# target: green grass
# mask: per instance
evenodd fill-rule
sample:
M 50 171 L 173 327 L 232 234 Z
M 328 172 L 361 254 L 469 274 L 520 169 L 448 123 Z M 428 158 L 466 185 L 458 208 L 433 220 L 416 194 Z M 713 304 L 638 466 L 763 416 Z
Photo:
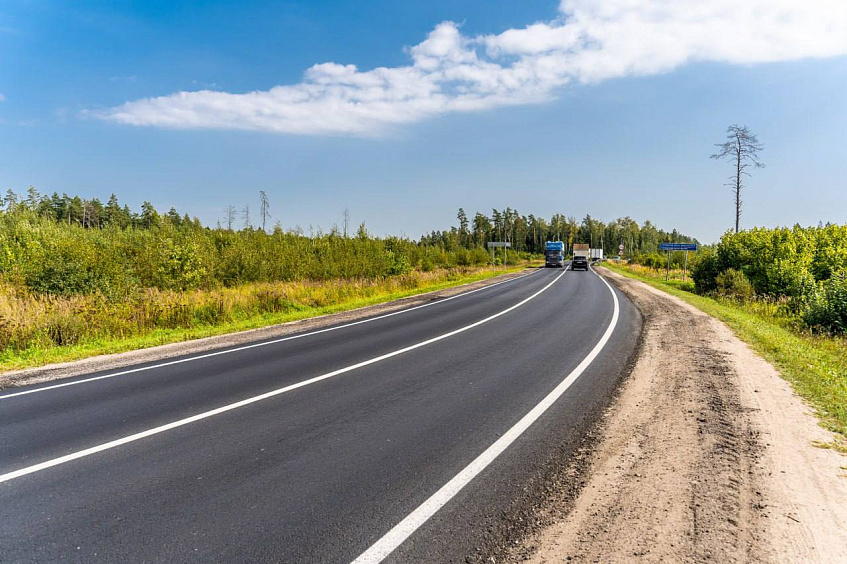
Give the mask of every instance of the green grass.
M 824 427 L 841 435 L 841 439 L 847 438 L 847 342 L 844 338 L 813 335 L 798 329 L 792 319 L 781 314 L 774 304 L 759 302 L 740 304 L 695 294 L 691 283 L 678 280 L 664 281 L 664 273 L 635 272 L 627 266 L 605 263 L 606 268 L 622 275 L 633 278 L 678 297 L 728 325 L 740 339 L 779 370 L 783 378 L 790 382 L 797 393 L 807 400 L 816 411 Z M 834 445 L 822 445 L 844 450 L 846 442 Z
M 365 297 L 354 296 L 321 306 L 300 305 L 296 310 L 274 313 L 264 313 L 235 321 L 212 325 L 203 325 L 186 328 L 167 329 L 157 328 L 140 335 L 123 338 L 115 337 L 87 338 L 73 345 L 61 346 L 34 346 L 18 351 L 7 350 L 0 353 L 0 372 L 30 368 L 56 363 L 73 361 L 99 355 L 117 353 L 259 328 L 350 310 L 487 279 L 507 273 L 520 272 L 525 266 L 497 270 L 485 269 L 476 273 L 459 277 L 449 276 L 438 277 L 416 288 L 370 293 Z

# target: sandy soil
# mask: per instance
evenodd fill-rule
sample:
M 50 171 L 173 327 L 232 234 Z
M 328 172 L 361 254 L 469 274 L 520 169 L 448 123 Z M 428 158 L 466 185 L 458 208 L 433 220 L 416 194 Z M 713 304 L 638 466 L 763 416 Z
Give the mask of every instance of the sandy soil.
M 0 373 L 0 389 L 28 385 L 95 372 L 113 370 L 132 365 L 156 361 L 275 338 L 298 332 L 313 330 L 357 320 L 427 303 L 531 273 L 537 270 L 532 268 L 520 272 L 507 274 L 483 280 L 374 305 L 335 314 L 320 316 L 263 328 L 181 342 L 121 353 L 97 356 L 77 361 L 53 364 L 37 368 Z
M 605 416 L 602 438 L 588 456 L 588 474 L 578 496 L 567 503 L 571 507 L 510 555 L 510 560 L 536 562 L 847 562 L 847 457 L 813 445 L 833 440 L 818 424 L 811 411 L 771 366 L 753 353 L 726 326 L 680 300 L 638 282 L 603 270 L 604 274 L 628 295 L 643 313 L 645 327 L 640 355 L 614 406 Z

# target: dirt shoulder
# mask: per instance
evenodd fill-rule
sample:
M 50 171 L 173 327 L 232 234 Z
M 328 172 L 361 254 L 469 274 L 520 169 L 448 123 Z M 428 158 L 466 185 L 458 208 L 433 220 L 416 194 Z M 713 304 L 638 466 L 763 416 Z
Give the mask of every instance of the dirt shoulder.
M 53 364 L 37 368 L 0 373 L 0 389 L 28 385 L 102 371 L 114 370 L 133 365 L 164 360 L 181 356 L 206 352 L 284 336 L 299 332 L 314 330 L 358 320 L 428 303 L 532 273 L 538 269 L 529 268 L 520 272 L 506 274 L 487 279 L 408 297 L 384 303 L 355 309 L 335 314 L 321 316 L 245 331 L 175 343 L 122 353 L 97 356 L 73 362 Z
M 603 434 L 590 456 L 588 475 L 569 512 L 514 552 L 512 561 L 551 562 L 620 562 L 636 560 L 651 562 L 843 562 L 847 553 L 847 457 L 813 445 L 832 441 L 830 434 L 818 425 L 813 413 L 771 366 L 755 354 L 723 324 L 676 298 L 634 280 L 600 269 L 605 276 L 630 297 L 645 317 L 642 351 L 619 397 L 605 418 Z

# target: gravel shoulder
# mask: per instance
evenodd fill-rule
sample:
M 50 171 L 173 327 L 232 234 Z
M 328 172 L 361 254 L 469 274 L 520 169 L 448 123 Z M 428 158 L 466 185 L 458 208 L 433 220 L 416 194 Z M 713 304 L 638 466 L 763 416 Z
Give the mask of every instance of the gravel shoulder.
M 529 268 L 519 272 L 506 274 L 478 281 L 338 313 L 326 315 L 245 331 L 175 343 L 116 354 L 101 355 L 77 361 L 47 365 L 42 367 L 0 373 L 0 389 L 30 385 L 97 372 L 115 370 L 129 366 L 232 347 L 355 321 L 374 316 L 385 314 L 435 301 L 535 272 L 536 268 Z
M 510 560 L 537 562 L 621 562 L 635 560 L 649 562 L 843 562 L 847 553 L 847 456 L 814 445 L 833 441 L 830 433 L 819 426 L 812 412 L 773 367 L 752 352 L 724 324 L 676 298 L 641 283 L 598 268 L 637 305 L 645 320 L 640 355 L 616 402 L 606 414 L 600 437 L 588 455 L 587 472 L 576 496 L 563 496 L 568 507 L 511 554 Z

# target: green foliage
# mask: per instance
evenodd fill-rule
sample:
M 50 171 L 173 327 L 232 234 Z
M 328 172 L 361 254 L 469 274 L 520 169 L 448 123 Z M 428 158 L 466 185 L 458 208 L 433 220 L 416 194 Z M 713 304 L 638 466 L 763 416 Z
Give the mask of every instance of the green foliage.
M 199 245 L 192 240 L 175 241 L 174 239 L 166 239 L 162 251 L 163 255 L 159 261 L 158 272 L 158 287 L 183 290 L 193 289 L 199 287 L 205 278 L 207 271 L 201 261 L 199 250 Z
M 388 274 L 395 276 L 404 274 L 412 270 L 412 266 L 406 256 L 402 255 L 395 255 L 393 251 L 388 251 L 389 255 L 388 259 L 390 263 Z
M 805 228 L 800 227 L 771 229 L 760 228 L 724 235 L 713 253 L 705 253 L 696 260 L 691 273 L 697 290 L 701 294 L 715 293 L 722 294 L 721 279 L 725 285 L 740 279 L 736 274 L 728 275 L 731 270 L 742 273 L 752 286 L 753 293 L 768 299 L 780 301 L 789 314 L 798 315 L 810 328 L 838 332 L 845 331 L 840 323 L 839 281 L 832 274 L 847 269 L 847 226 L 829 225 L 828 226 Z
M 722 297 L 732 299 L 744 303 L 749 302 L 754 296 L 754 290 L 752 285 L 743 272 L 731 268 L 719 274 L 716 278 L 716 294 Z
M 837 334 L 847 333 L 847 273 L 841 270 L 822 284 L 821 290 L 803 314 L 803 318 L 808 326 Z
M 142 288 L 189 290 L 199 288 L 231 287 L 246 283 L 297 280 L 329 280 L 337 278 L 400 276 L 412 270 L 482 266 L 491 262 L 485 246 L 488 241 L 508 241 L 513 245 L 506 255 L 498 259 L 512 265 L 534 254 L 543 253 L 545 241 L 554 240 L 603 246 L 606 255 L 616 255 L 618 244 L 624 244 L 627 254 L 653 254 L 660 242 L 693 242 L 676 231 L 664 232 L 647 221 L 641 226 L 628 217 L 605 223 L 588 215 L 581 221 L 556 213 L 548 220 L 533 215 L 523 216 L 516 209 L 493 210 L 490 218 L 478 212 L 471 218 L 461 208 L 457 216 L 459 226 L 443 231 L 435 231 L 416 242 L 404 238 L 371 236 L 362 222 L 354 238 L 339 235 L 338 231 L 306 237 L 299 230 L 285 233 L 280 227 L 271 233 L 249 227 L 239 231 L 206 228 L 173 208 L 161 215 L 150 202 L 144 202 L 137 213 L 122 205 L 113 193 L 106 203 L 63 194 L 41 195 L 31 186 L 24 198 L 9 190 L 2 202 L 4 211 L 0 213 L 0 279 L 46 294 L 65 295 L 101 293 L 112 299 L 120 299 Z M 674 254 L 671 261 L 675 264 L 682 259 Z
M 329 280 L 339 278 L 370 278 L 402 275 L 416 268 L 427 270 L 465 266 L 469 267 L 489 264 L 490 259 L 484 249 L 456 248 L 450 251 L 439 245 L 423 245 L 406 239 L 359 236 L 351 239 L 329 234 L 313 237 L 279 231 L 269 234 L 259 230 L 232 231 L 206 228 L 181 219 L 177 227 L 170 215 L 160 216 L 148 210 L 149 228 L 109 226 L 99 229 L 86 228 L 79 224 L 65 224 L 30 212 L 0 213 L 0 276 L 6 283 L 21 284 L 36 292 L 54 295 L 67 295 L 100 293 L 117 300 L 144 288 L 187 290 L 199 288 L 232 287 L 246 283 L 303 280 Z
M 717 277 L 721 272 L 720 263 L 716 254 L 709 249 L 699 252 L 696 260 L 692 261 L 691 272 L 692 278 L 694 282 L 696 292 L 705 295 L 714 292 L 717 288 Z
M 807 296 L 814 291 L 816 272 L 820 275 L 826 274 L 834 267 L 847 268 L 847 255 L 842 265 L 838 263 L 839 253 L 830 253 L 825 250 L 834 239 L 821 236 L 823 228 L 802 228 L 796 225 L 793 229 L 784 228 L 772 229 L 758 228 L 737 233 L 726 233 L 716 248 L 716 263 L 702 272 L 702 277 L 697 279 L 698 285 L 706 288 L 714 286 L 714 279 L 718 273 L 731 268 L 744 272 L 758 294 L 774 297 L 790 297 L 797 298 Z M 820 253 L 829 257 L 828 263 L 820 268 L 815 267 L 815 256 Z M 847 234 L 847 227 L 832 226 L 829 230 L 836 229 Z
M 659 270 L 666 267 L 667 263 L 667 257 L 654 252 L 653 253 L 641 254 L 630 260 L 631 263 L 638 264 L 655 270 Z

